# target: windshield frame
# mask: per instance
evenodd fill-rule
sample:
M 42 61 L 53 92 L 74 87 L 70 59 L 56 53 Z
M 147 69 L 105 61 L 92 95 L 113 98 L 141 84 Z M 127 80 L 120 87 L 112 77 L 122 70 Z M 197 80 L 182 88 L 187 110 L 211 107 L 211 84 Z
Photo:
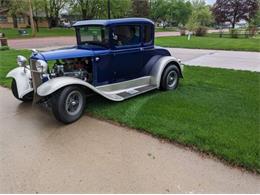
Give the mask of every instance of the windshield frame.
M 108 48 L 110 47 L 110 28 L 106 26 L 102 25 L 81 25 L 83 26 L 79 26 L 75 27 L 77 40 L 77 44 L 80 46 L 98 46 Z M 100 42 L 86 41 L 82 42 L 81 40 L 81 36 L 80 29 L 85 27 L 98 27 L 102 29 L 103 27 L 104 31 L 105 34 L 106 30 L 108 34 L 107 37 L 108 35 L 108 40 L 107 42 Z M 102 37 L 103 41 L 104 41 L 104 37 Z

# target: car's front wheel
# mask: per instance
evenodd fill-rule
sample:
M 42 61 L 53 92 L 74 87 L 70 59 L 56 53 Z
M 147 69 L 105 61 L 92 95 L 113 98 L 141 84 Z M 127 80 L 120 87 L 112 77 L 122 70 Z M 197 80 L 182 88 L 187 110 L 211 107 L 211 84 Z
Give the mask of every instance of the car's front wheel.
M 172 90 L 177 88 L 179 83 L 179 78 L 180 74 L 179 73 L 179 69 L 174 65 L 169 65 L 164 71 L 162 75 L 160 85 L 160 89 L 165 90 Z
M 86 103 L 86 97 L 84 91 L 80 88 L 76 86 L 69 86 L 59 90 L 53 95 L 52 100 L 52 110 L 54 115 L 56 119 L 64 123 L 68 124 L 73 122 L 77 120 L 81 117 L 84 112 L 85 107 Z

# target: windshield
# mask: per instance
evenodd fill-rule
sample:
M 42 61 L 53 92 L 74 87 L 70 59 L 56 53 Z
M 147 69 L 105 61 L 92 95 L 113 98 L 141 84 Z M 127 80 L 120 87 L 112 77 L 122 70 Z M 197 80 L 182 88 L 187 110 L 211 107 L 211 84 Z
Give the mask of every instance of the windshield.
M 79 35 L 79 44 L 82 45 L 98 45 L 108 47 L 109 39 L 109 33 L 108 28 L 106 28 L 103 26 L 81 26 L 83 27 L 79 27 L 78 31 Z

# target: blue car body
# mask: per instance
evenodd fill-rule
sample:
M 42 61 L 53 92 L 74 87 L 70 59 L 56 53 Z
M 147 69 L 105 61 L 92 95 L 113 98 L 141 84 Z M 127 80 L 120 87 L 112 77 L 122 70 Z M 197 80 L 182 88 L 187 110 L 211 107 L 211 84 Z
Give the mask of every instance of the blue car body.
M 154 46 L 154 24 L 151 20 L 143 18 L 128 18 L 124 19 L 100 20 L 90 20 L 77 22 L 73 25 L 76 31 L 78 45 L 74 47 L 39 53 L 30 57 L 33 59 L 41 59 L 46 61 L 64 59 L 87 57 L 91 57 L 93 61 L 93 78 L 92 85 L 97 86 L 119 82 L 137 78 L 148 75 L 152 67 L 149 62 L 153 64 L 162 56 L 170 56 L 169 51 L 160 47 Z M 140 26 L 140 33 L 141 37 L 144 37 L 144 25 L 150 25 L 152 30 L 150 33 L 152 38 L 150 42 L 146 43 L 141 39 L 139 43 L 135 45 L 115 47 L 111 41 L 109 43 L 109 47 L 105 48 L 97 46 L 84 46 L 79 44 L 78 28 L 82 26 L 86 26 L 91 25 L 108 27 L 109 29 L 119 25 L 136 25 Z M 112 33 L 110 29 L 109 38 L 112 41 Z M 150 60 L 153 58 L 152 63 Z

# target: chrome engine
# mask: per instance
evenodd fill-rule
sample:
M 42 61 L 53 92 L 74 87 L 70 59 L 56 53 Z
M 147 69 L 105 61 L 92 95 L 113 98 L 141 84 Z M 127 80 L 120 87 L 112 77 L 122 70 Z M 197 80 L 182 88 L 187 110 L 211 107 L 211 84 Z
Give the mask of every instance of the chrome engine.
M 53 78 L 62 76 L 66 76 L 78 78 L 83 80 L 87 82 L 90 82 L 92 79 L 92 69 L 91 60 L 88 58 L 73 58 L 75 59 L 71 59 L 57 60 L 53 67 L 53 68 L 50 72 L 50 76 Z

